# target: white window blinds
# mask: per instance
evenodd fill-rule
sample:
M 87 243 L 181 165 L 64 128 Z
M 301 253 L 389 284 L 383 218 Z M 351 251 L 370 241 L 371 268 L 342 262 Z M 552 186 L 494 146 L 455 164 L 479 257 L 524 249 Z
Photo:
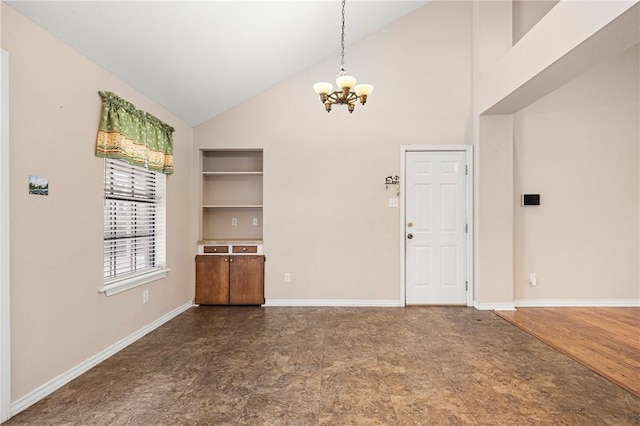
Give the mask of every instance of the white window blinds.
M 164 214 L 165 176 L 118 160 L 105 159 L 104 198 L 104 273 L 105 285 L 117 281 L 157 270 L 164 267 L 164 229 L 165 225 Z

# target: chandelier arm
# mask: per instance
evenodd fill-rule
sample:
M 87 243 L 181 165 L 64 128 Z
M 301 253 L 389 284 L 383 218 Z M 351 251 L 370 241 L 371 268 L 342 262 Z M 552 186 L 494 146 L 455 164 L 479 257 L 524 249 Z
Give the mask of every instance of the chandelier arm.
M 338 105 L 340 102 L 340 100 L 337 95 L 340 92 L 335 92 L 335 91 L 328 95 L 327 100 L 329 102 L 335 104 L 337 103 Z

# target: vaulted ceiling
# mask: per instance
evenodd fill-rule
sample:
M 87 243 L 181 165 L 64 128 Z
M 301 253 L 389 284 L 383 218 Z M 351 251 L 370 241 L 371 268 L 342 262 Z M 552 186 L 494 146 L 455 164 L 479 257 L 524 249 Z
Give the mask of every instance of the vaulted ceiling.
M 340 47 L 341 5 L 339 1 L 263 1 L 5 1 L 12 7 L 147 96 L 162 105 L 189 124 L 195 126 L 302 70 L 339 51 Z M 346 5 L 346 41 L 347 45 L 381 28 L 424 5 L 428 1 L 348 1 Z

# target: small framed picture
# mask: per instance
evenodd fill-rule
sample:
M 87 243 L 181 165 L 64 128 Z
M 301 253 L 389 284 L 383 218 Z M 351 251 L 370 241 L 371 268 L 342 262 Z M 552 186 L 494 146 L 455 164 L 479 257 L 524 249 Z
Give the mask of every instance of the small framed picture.
M 49 185 L 48 180 L 46 177 L 31 175 L 29 175 L 29 194 L 40 195 L 48 195 L 49 189 Z

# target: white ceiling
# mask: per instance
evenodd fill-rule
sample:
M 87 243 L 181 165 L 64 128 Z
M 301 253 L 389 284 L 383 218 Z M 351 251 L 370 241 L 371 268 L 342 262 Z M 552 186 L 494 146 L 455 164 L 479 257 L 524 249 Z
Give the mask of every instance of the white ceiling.
M 169 110 L 189 124 L 194 126 L 255 95 L 284 79 L 340 51 L 341 3 L 334 0 L 316 1 L 69 1 L 6 1 L 9 5 Z M 349 0 L 346 5 L 346 45 L 423 6 L 429 1 L 365 1 Z

